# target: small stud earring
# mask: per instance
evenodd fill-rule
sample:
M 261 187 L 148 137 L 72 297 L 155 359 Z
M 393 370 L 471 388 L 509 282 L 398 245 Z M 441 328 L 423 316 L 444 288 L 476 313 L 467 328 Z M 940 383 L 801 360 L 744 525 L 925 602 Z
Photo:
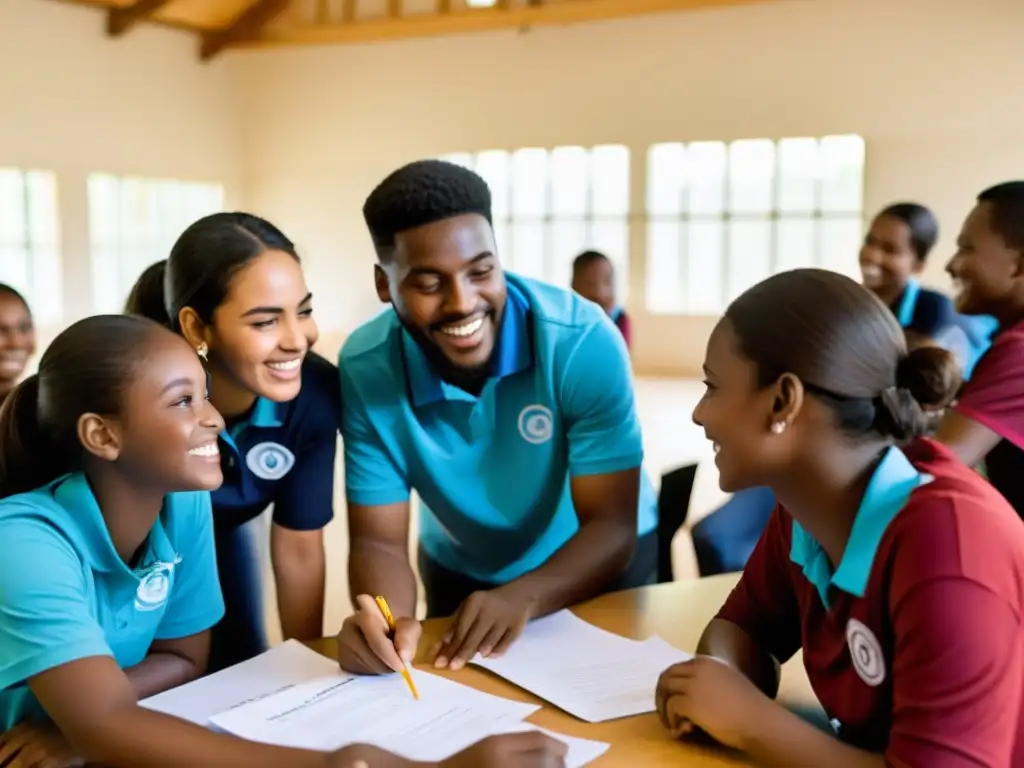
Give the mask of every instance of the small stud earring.
M 772 433 L 776 435 L 782 434 L 785 430 L 786 426 L 785 422 L 780 421 L 772 424 L 771 429 Z
M 206 342 L 202 342 L 197 348 L 196 351 L 197 354 L 205 363 L 208 359 L 208 346 Z

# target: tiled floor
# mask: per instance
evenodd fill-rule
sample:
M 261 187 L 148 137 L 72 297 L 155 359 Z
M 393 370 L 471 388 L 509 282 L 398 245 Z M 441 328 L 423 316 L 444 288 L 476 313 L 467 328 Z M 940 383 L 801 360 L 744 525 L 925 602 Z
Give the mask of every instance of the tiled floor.
M 649 379 L 637 381 L 638 409 L 643 427 L 647 470 L 656 483 L 663 472 L 677 466 L 697 461 L 701 461 L 690 509 L 690 523 L 698 519 L 720 502 L 723 497 L 717 486 L 717 476 L 710 461 L 711 449 L 700 430 L 691 422 L 691 412 L 702 392 L 700 383 L 688 380 Z M 328 557 L 327 600 L 325 631 L 334 634 L 350 610 L 347 573 L 348 540 L 343 493 L 342 464 L 339 456 L 338 471 L 336 517 L 326 530 L 326 548 Z M 676 541 L 674 560 L 676 574 L 696 575 L 692 559 L 692 549 L 687 536 L 679 535 Z M 272 582 L 268 565 L 266 577 L 268 613 L 271 637 L 276 641 L 279 637 Z M 414 513 L 410 552 L 415 547 L 416 517 Z

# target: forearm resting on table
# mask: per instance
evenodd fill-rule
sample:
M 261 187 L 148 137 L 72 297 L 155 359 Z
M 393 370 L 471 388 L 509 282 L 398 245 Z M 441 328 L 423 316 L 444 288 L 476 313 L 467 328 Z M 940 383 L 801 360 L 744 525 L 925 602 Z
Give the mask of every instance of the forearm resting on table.
M 843 743 L 831 735 L 817 728 L 779 704 L 770 703 L 765 716 L 759 719 L 741 748 L 755 765 L 782 768 L 865 768 L 883 768 L 886 762 L 882 755 L 868 752 Z
M 279 615 L 284 639 L 312 640 L 323 636 L 323 623 L 326 567 L 322 531 L 301 532 L 293 531 L 276 532 L 272 541 L 272 557 Z
M 636 526 L 635 518 L 626 522 L 608 519 L 598 519 L 584 522 L 573 537 L 542 566 L 500 588 L 513 594 L 521 595 L 535 605 L 534 616 L 542 616 L 580 602 L 596 595 L 629 564 L 636 546 Z
M 364 594 L 385 596 L 395 616 L 415 617 L 417 594 L 416 578 L 409 560 L 408 553 L 404 546 L 383 542 L 367 537 L 355 537 L 350 544 L 349 567 L 350 591 L 353 603 L 357 595 Z
M 741 672 L 769 697 L 774 699 L 778 692 L 780 677 L 780 668 L 776 659 L 769 653 L 760 647 L 750 635 L 736 624 L 720 619 L 713 619 L 703 633 L 697 647 L 697 654 L 714 657 L 726 662 Z
M 201 677 L 206 671 L 191 659 L 171 652 L 153 651 L 139 663 L 124 671 L 140 700 L 184 684 Z

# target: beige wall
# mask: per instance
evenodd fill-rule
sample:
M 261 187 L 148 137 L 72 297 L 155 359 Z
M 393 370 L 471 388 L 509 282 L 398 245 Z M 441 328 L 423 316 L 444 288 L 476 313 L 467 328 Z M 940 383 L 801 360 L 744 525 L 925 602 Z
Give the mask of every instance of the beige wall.
M 85 178 L 94 171 L 219 182 L 225 185 L 228 200 L 237 206 L 243 202 L 242 150 L 238 142 L 240 119 L 229 59 L 204 66 L 197 63 L 194 37 L 163 29 L 139 27 L 122 40 L 112 41 L 104 35 L 104 17 L 97 10 L 35 0 L 0 0 L 0 165 L 56 171 L 58 180 L 64 267 L 65 320 L 71 321 L 91 312 L 88 217 Z M 44 342 L 54 329 L 43 329 Z
M 317 307 L 327 331 L 344 331 L 377 309 L 370 282 L 372 254 L 360 220 L 360 203 L 375 183 L 402 161 L 449 151 L 576 143 L 624 142 L 633 149 L 635 211 L 642 210 L 642 164 L 648 144 L 659 141 L 860 132 L 868 142 L 866 208 L 870 211 L 901 197 L 915 197 L 935 208 L 945 225 L 944 239 L 925 278 L 944 286 L 941 264 L 973 195 L 986 183 L 1024 174 L 1024 99 L 1020 99 L 1024 56 L 1024 4 L 1017 0 L 792 0 L 778 3 L 574 27 L 344 48 L 300 49 L 238 54 L 245 118 L 243 129 L 248 199 L 254 208 L 280 221 L 303 246 L 316 288 L 331 299 Z M 712 318 L 652 316 L 643 311 L 643 227 L 633 227 L 631 286 L 638 370 L 650 373 L 694 373 L 699 366 Z

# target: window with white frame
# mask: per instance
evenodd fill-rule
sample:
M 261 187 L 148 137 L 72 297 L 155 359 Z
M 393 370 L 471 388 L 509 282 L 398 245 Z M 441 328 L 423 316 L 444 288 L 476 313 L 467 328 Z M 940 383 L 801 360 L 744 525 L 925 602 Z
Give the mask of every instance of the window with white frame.
M 0 168 L 0 281 L 12 286 L 24 295 L 32 310 L 36 324 L 43 327 L 54 327 L 63 321 L 63 303 L 62 270 L 59 241 L 57 182 L 53 172 Z
M 620 145 L 603 145 L 590 148 L 578 146 L 560 146 L 552 149 L 525 148 L 512 151 L 498 150 L 451 154 L 442 158 L 474 170 L 486 180 L 491 190 L 494 225 L 499 254 L 506 268 L 517 273 L 565 287 L 570 286 L 572 260 L 584 250 L 594 249 L 605 253 L 616 267 L 618 299 L 624 302 L 628 280 L 629 149 Z
M 865 146 L 861 136 L 845 135 L 820 138 L 751 139 L 728 142 L 665 143 L 652 146 L 648 152 L 646 218 L 647 222 L 646 303 L 650 312 L 669 314 L 719 314 L 743 291 L 776 272 L 813 265 L 857 277 L 857 253 L 863 234 L 863 185 Z
M 141 273 L 151 264 L 167 257 L 175 241 L 188 226 L 200 218 L 223 209 L 224 191 L 221 185 L 170 180 L 123 177 L 96 173 L 88 177 L 88 190 L 94 311 L 99 312 L 120 312 L 131 288 Z

